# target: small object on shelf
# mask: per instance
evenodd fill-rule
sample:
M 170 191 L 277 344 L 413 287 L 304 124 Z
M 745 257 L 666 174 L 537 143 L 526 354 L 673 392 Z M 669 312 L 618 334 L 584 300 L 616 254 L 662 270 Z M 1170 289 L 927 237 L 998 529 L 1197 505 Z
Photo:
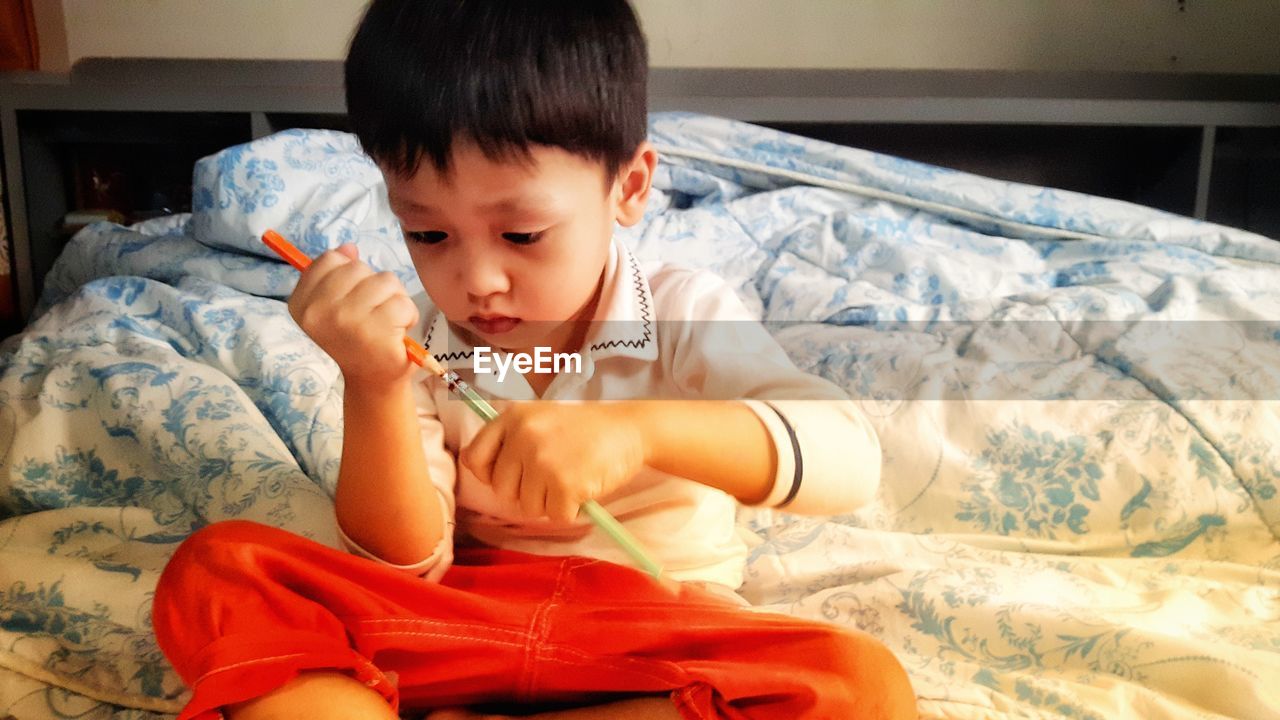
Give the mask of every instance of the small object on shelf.
M 65 215 L 62 222 L 62 228 L 64 232 L 69 234 L 74 233 L 86 226 L 95 222 L 106 221 L 121 224 L 125 223 L 125 216 L 117 210 L 105 209 L 87 209 L 83 210 L 73 210 Z
M 20 324 L 17 300 L 13 284 L 13 276 L 11 272 L 11 250 L 5 212 L 5 191 L 4 180 L 0 176 L 0 337 L 5 337 L 17 330 Z

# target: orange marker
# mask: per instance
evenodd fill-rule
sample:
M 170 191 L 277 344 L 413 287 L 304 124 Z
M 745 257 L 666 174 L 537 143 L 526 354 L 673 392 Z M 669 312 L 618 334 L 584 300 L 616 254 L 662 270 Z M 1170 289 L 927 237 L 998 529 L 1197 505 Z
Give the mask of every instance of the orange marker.
M 274 230 L 268 229 L 262 236 L 262 241 L 292 266 L 300 271 L 307 269 L 311 263 L 311 259 L 303 253 L 295 246 Z M 446 370 L 427 351 L 425 347 L 406 335 L 403 340 L 410 360 L 416 364 L 439 376 L 445 376 Z

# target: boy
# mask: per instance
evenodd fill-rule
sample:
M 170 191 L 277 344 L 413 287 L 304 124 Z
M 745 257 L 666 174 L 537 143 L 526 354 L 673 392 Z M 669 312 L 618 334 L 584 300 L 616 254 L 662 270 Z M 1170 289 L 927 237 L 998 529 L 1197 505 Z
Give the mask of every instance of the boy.
M 636 19 L 625 0 L 373 0 L 353 40 L 346 66 L 349 119 L 364 148 L 380 165 L 416 269 L 438 311 L 421 325 L 414 304 L 391 274 L 374 274 L 349 246 L 323 254 L 302 276 L 288 304 L 294 317 L 344 373 L 345 434 L 335 503 L 339 528 L 353 555 L 249 522 L 218 523 L 195 534 L 175 553 L 158 586 L 153 619 L 160 644 L 195 693 L 180 718 L 393 718 L 399 706 L 441 718 L 492 717 L 465 708 L 515 704 L 544 718 L 913 718 L 914 698 L 902 668 L 884 646 L 862 633 L 742 609 L 733 591 L 741 582 L 746 547 L 734 529 L 735 500 L 819 514 L 845 512 L 869 500 L 878 481 L 879 446 L 869 425 L 835 387 L 796 370 L 728 288 L 707 275 L 663 267 L 647 275 L 611 230 L 641 220 L 657 158 L 645 139 L 646 51 Z M 501 416 L 486 426 L 435 379 L 417 380 L 400 340 L 409 331 L 494 400 Z M 656 581 L 627 566 L 629 560 L 577 513 L 587 499 L 597 499 L 634 532 L 677 583 Z M 543 353 L 580 360 L 561 372 L 479 373 L 480 360 Z M 714 323 L 659 323 L 669 317 Z

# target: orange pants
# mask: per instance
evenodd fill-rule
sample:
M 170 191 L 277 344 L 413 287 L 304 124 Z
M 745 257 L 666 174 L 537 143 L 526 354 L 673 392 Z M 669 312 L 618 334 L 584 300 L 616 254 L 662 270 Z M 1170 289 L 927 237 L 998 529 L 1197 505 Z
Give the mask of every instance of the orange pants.
M 687 719 L 725 718 L 758 720 L 915 718 L 915 698 L 906 675 L 890 650 L 869 635 L 828 625 L 744 609 L 691 586 L 674 590 L 631 568 L 583 557 L 546 557 L 488 548 L 463 548 L 439 585 L 276 529 L 242 521 L 214 524 L 194 534 L 175 552 L 156 589 L 153 618 L 159 645 L 194 693 L 178 720 L 219 718 L 218 707 L 264 695 L 306 669 L 336 669 L 368 684 L 397 709 L 422 710 L 448 706 L 503 703 L 542 707 L 597 703 L 645 694 L 667 695 Z

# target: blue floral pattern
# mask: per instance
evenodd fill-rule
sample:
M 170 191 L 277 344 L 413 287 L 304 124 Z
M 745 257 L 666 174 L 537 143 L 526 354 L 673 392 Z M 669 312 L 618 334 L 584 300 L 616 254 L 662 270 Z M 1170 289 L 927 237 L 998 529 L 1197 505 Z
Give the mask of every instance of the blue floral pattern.
M 1280 411 L 1279 243 L 1255 235 L 1102 198 L 993 180 L 697 114 L 657 114 L 649 130 L 663 157 L 645 220 L 619 234 L 641 258 L 709 268 L 724 277 L 800 365 L 843 386 L 877 426 L 883 448 L 883 481 L 876 501 L 855 514 L 824 519 L 744 509 L 743 524 L 755 533 L 743 592 L 755 606 L 872 632 L 893 649 L 911 674 L 924 717 L 1163 718 L 1280 717 L 1280 540 Z M 129 227 L 95 224 L 74 237 L 50 273 L 34 322 L 0 347 L 0 713 L 24 720 L 76 717 L 158 720 L 178 711 L 186 691 L 155 645 L 149 618 L 151 592 L 167 557 L 192 530 L 225 518 L 251 518 L 338 545 L 330 501 L 341 447 L 341 379 L 336 368 L 291 321 L 283 304 L 297 275 L 260 245 L 260 232 L 275 227 L 311 254 L 348 242 L 376 267 L 399 273 L 426 309 L 377 171 L 349 134 L 292 130 L 206 157 L 194 173 L 194 213 Z

